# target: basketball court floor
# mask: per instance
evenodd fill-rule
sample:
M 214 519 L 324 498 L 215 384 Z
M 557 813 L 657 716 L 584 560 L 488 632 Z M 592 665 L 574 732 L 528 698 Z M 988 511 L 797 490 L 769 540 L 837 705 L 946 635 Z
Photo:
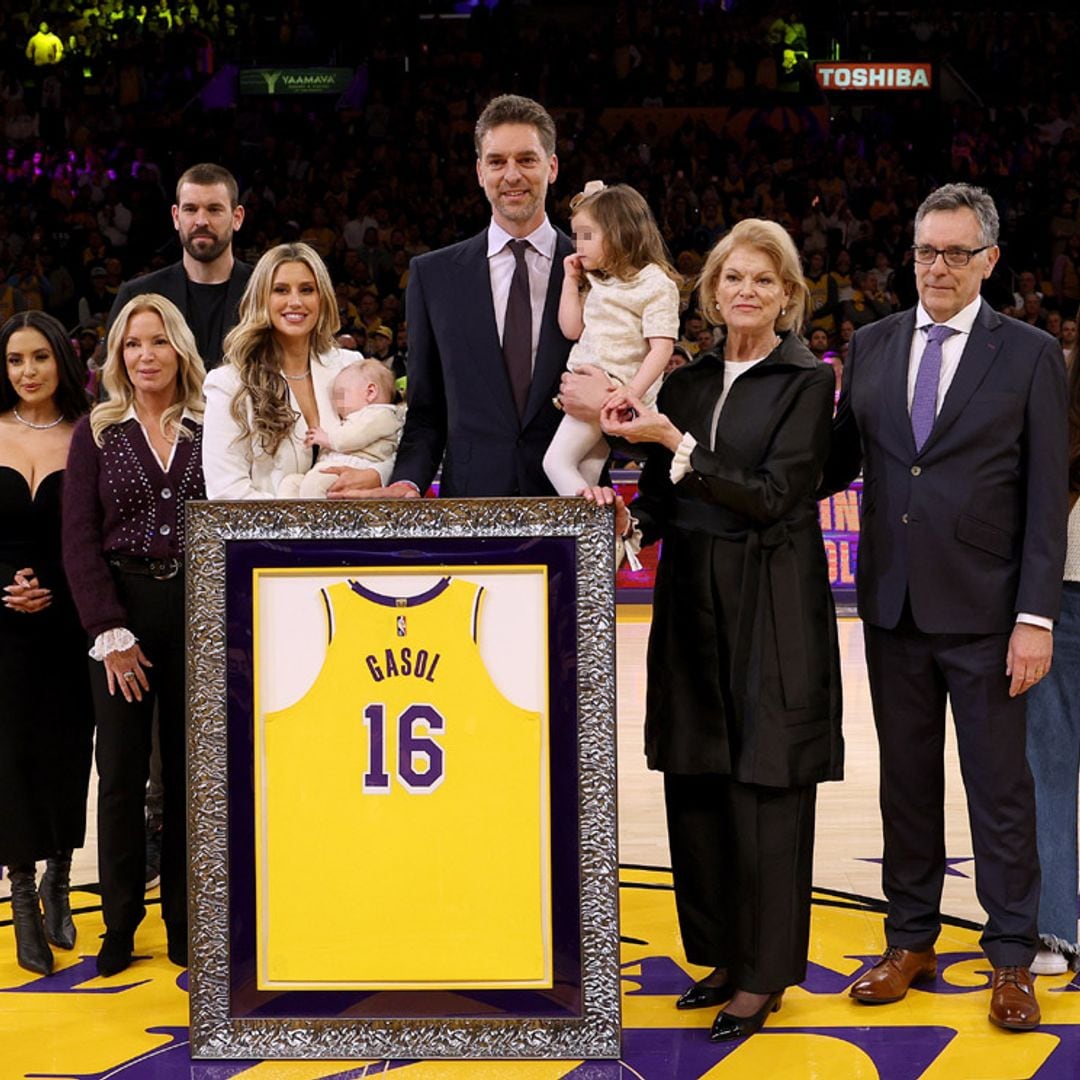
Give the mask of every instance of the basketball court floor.
M 387 1074 L 403 1080 L 556 1080 L 686 1080 L 740 1078 L 759 1080 L 1059 1080 L 1080 1077 L 1080 974 L 1037 978 L 1044 1023 L 1035 1033 L 1010 1035 L 987 1021 L 990 969 L 977 944 L 981 912 L 975 899 L 971 847 L 953 740 L 948 746 L 947 873 L 943 906 L 948 922 L 938 943 L 939 978 L 894 1005 L 866 1008 L 848 999 L 847 989 L 876 959 L 883 944 L 876 749 L 858 621 L 840 620 L 845 696 L 846 780 L 819 788 L 811 951 L 807 980 L 789 992 L 760 1035 L 741 1042 L 713 1046 L 707 1036 L 714 1011 L 679 1013 L 674 999 L 701 970 L 686 967 L 675 923 L 659 777 L 644 768 L 641 745 L 648 610 L 620 607 L 618 632 L 620 823 L 623 1043 L 619 1062 L 234 1062 L 191 1062 L 187 1044 L 187 974 L 168 963 L 155 890 L 136 942 L 137 963 L 112 980 L 97 979 L 94 961 L 101 929 L 92 816 L 86 848 L 76 856 L 73 900 L 79 937 L 73 954 L 57 953 L 57 971 L 50 978 L 35 977 L 16 966 L 6 881 L 0 881 L 0 1080 L 32 1077 L 72 1080 L 355 1080 Z

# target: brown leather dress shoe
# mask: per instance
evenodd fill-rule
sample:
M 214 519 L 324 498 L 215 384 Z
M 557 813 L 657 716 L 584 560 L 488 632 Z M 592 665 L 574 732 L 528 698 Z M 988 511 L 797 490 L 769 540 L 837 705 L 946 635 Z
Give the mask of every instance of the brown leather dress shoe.
M 849 995 L 861 1002 L 869 1004 L 883 1004 L 899 1001 L 905 996 L 911 984 L 918 979 L 933 979 L 936 975 L 937 967 L 936 956 L 933 949 L 917 952 L 889 945 L 878 963 L 851 987 Z
M 1026 967 L 1008 966 L 994 968 L 989 1016 L 991 1022 L 1004 1029 L 1020 1031 L 1032 1030 L 1040 1024 L 1041 1014 L 1035 995 L 1032 976 Z

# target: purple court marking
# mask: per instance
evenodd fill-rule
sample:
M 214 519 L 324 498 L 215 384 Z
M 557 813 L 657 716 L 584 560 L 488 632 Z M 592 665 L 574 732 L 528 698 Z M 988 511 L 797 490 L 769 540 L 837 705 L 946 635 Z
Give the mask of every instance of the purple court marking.
M 150 982 L 150 978 L 127 982 L 118 982 L 99 987 L 82 987 L 81 984 L 98 977 L 95 955 L 81 955 L 79 962 L 69 967 L 59 970 L 48 976 L 40 976 L 29 983 L 22 986 L 4 989 L 0 989 L 0 994 L 116 994 Z M 138 967 L 130 969 L 130 975 L 138 975 Z
M 1040 1033 L 1052 1035 L 1058 1038 L 1059 1042 L 1037 1071 L 1033 1075 L 1032 1080 L 1058 1080 L 1080 1076 L 1080 1025 L 1051 1025 L 1043 1024 L 1037 1029 Z

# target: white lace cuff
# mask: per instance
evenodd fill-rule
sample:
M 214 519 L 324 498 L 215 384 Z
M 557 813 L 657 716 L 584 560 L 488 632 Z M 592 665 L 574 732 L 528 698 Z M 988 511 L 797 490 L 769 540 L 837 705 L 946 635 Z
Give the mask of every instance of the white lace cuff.
M 138 640 L 131 631 L 123 627 L 118 627 L 103 632 L 96 637 L 93 647 L 89 651 L 89 655 L 93 660 L 103 661 L 106 656 L 114 652 L 127 650 L 136 644 Z
M 676 484 L 691 471 L 690 458 L 694 450 L 698 445 L 696 440 L 688 431 L 683 436 L 675 452 L 670 469 L 669 476 L 672 484 Z
M 624 558 L 632 571 L 642 570 L 642 565 L 638 557 L 641 548 L 643 536 L 637 519 L 631 516 L 630 521 L 630 531 L 628 536 L 616 538 L 616 567 L 620 566 Z

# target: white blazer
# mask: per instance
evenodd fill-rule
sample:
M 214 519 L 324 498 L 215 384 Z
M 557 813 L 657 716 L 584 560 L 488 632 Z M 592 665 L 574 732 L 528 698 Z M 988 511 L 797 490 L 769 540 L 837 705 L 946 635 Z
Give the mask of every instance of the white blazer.
M 242 388 L 239 371 L 228 362 L 210 371 L 204 383 L 206 406 L 203 427 L 203 468 L 208 499 L 238 500 L 275 498 L 281 481 L 287 474 L 306 473 L 312 466 L 313 453 L 303 442 L 308 426 L 290 386 L 290 403 L 298 415 L 294 428 L 271 457 L 254 439 L 243 437 L 231 411 L 232 401 Z M 327 430 L 338 419 L 331 400 L 331 387 L 336 374 L 344 367 L 363 358 L 360 353 L 336 348 L 311 361 L 312 380 L 320 426 Z M 385 485 L 393 466 L 393 461 L 373 465 Z

